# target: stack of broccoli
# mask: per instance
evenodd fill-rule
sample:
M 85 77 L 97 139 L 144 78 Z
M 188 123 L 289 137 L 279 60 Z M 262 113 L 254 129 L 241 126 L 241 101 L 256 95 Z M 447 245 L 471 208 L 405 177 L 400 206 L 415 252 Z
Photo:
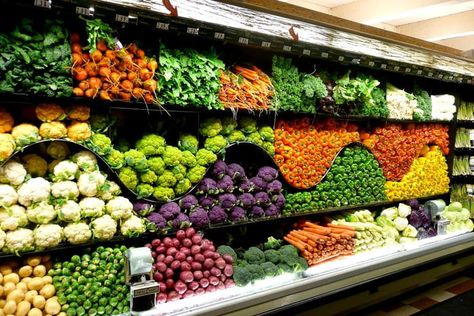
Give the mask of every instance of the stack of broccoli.
M 271 155 L 274 156 L 274 130 L 269 126 L 258 126 L 256 119 L 249 117 L 241 117 L 238 121 L 231 117 L 227 117 L 222 119 L 216 118 L 209 118 L 204 120 L 200 125 L 200 134 L 205 137 L 204 148 L 209 150 L 217 154 L 221 152 L 229 145 L 233 143 L 247 141 L 255 144 L 261 147 Z
M 286 272 L 300 272 L 306 270 L 308 267 L 306 260 L 298 255 L 298 250 L 292 245 L 282 245 L 282 240 L 269 237 L 265 243 L 256 247 L 251 247 L 239 254 L 229 246 L 223 245 L 216 250 L 222 255 L 226 254 L 232 256 L 234 260 L 233 266 L 234 270 L 233 279 L 237 286 L 244 286 L 256 280 L 264 279 L 268 277 L 273 277 Z

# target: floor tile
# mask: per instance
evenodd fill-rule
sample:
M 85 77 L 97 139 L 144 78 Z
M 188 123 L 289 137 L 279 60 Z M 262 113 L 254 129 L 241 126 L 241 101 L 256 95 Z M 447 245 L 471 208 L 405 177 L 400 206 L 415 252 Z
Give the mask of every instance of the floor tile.
M 382 309 L 384 310 L 382 311 L 389 312 L 393 310 L 397 309 L 404 306 L 405 305 L 399 302 L 392 302 L 390 303 Z
M 438 302 L 441 302 L 456 296 L 455 294 L 439 289 L 436 289 L 436 288 L 424 293 L 426 295 L 425 296 Z
M 423 310 L 434 305 L 438 304 L 438 302 L 432 299 L 426 297 L 411 303 L 409 305 L 418 309 Z
M 426 295 L 422 294 L 419 294 L 421 295 L 412 296 L 408 298 L 402 300 L 401 302 L 408 305 L 412 303 L 421 299 L 426 298 Z
M 388 316 L 407 316 L 412 315 L 420 311 L 420 310 L 414 307 L 407 305 L 400 307 L 387 313 Z
M 454 286 L 464 282 L 467 281 L 471 280 L 471 278 L 464 276 L 463 276 L 450 281 L 439 286 L 439 288 L 446 289 Z
M 466 292 L 472 289 L 474 289 L 474 280 L 468 280 L 470 281 L 466 281 L 454 286 L 447 289 L 445 290 L 447 291 L 458 295 Z
M 380 310 L 374 312 L 372 312 L 366 315 L 367 316 L 386 316 L 387 314 L 387 313 Z

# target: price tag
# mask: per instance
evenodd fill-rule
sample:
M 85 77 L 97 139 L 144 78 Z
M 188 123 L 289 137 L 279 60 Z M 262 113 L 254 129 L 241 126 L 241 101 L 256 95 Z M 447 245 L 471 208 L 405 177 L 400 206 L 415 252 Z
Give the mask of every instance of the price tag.
M 417 75 L 421 75 L 422 74 L 422 70 L 418 70 L 417 73 Z
M 290 52 L 291 52 L 292 48 L 291 46 L 285 45 L 283 47 L 283 51 Z
M 129 17 L 124 15 L 118 14 L 116 14 L 115 19 L 115 21 L 124 23 L 128 23 L 129 21 Z
M 411 71 L 411 69 L 409 68 L 405 68 L 405 73 L 410 73 Z
M 156 27 L 158 29 L 165 30 L 169 30 L 169 23 L 157 22 Z
M 448 80 L 449 78 L 449 80 L 453 80 L 454 77 L 453 76 L 449 76 Z
M 387 65 L 385 64 L 381 64 L 380 68 L 385 69 L 386 69 Z
M 339 56 L 338 59 L 338 61 L 342 62 L 343 60 L 344 62 L 344 56 Z
M 309 55 L 311 55 L 311 51 L 307 49 L 303 49 L 303 53 L 302 51 L 303 55 L 311 56 Z
M 225 38 L 225 34 L 224 33 L 216 32 L 214 34 L 214 38 L 216 39 L 223 40 Z
M 440 79 L 444 78 L 443 77 L 443 74 L 439 74 L 438 77 Z
M 43 8 L 51 9 L 51 0 L 35 0 L 34 3 L 35 6 Z
M 401 68 L 398 66 L 394 66 L 394 70 L 397 71 Z
M 76 14 L 81 15 L 89 16 L 93 16 L 94 15 L 93 13 L 94 11 L 89 8 L 77 6 L 76 9 Z
M 248 38 L 240 37 L 239 36 L 238 43 L 241 44 L 247 45 L 249 41 Z
M 432 77 L 433 75 L 432 71 L 431 73 L 430 71 L 428 74 L 429 77 Z
M 187 34 L 198 35 L 199 35 L 199 28 L 187 27 Z
M 271 47 L 271 43 L 270 42 L 262 41 L 261 46 L 265 48 L 269 48 Z
M 329 54 L 325 52 L 322 52 L 321 55 L 321 57 L 326 58 L 328 58 Z
M 361 63 L 360 62 L 360 59 L 356 58 L 353 58 L 351 62 L 357 64 Z
M 372 61 L 371 61 L 367 64 L 371 67 L 372 67 L 376 64 Z

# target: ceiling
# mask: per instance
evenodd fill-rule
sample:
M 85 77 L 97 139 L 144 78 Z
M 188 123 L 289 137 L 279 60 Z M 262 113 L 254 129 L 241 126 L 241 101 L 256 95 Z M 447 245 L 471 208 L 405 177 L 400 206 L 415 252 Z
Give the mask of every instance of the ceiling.
M 474 49 L 474 0 L 280 0 L 280 1 L 304 7 L 313 10 L 337 16 L 346 19 L 429 41 L 459 49 L 464 51 Z

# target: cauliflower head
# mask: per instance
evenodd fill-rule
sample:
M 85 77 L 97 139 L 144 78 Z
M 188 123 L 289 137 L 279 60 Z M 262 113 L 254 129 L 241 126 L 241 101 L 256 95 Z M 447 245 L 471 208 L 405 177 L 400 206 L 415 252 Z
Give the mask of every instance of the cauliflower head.
M 137 174 L 132 168 L 128 167 L 123 167 L 122 169 L 121 167 L 119 174 L 119 178 L 125 186 L 132 190 L 136 190 L 135 189 L 138 184 L 138 176 Z
M 116 233 L 117 229 L 117 223 L 112 217 L 108 215 L 104 215 L 104 216 L 94 219 L 91 223 L 94 238 L 103 241 L 112 239 Z
M 206 138 L 204 145 L 204 148 L 216 154 L 217 154 L 223 150 L 224 150 L 227 145 L 227 140 L 221 135 L 217 135 L 217 136 Z
M 203 148 L 204 149 L 199 149 L 196 155 L 196 159 L 198 164 L 201 166 L 207 166 L 213 163 L 217 160 L 217 158 L 216 154 L 208 150 Z
M 140 182 L 142 183 L 153 184 L 157 181 L 158 177 L 152 170 L 149 170 L 145 172 L 140 174 Z
M 137 237 L 144 233 L 146 230 L 145 220 L 137 216 L 133 215 L 132 216 L 125 220 L 121 222 L 120 229 L 122 235 L 129 237 Z
M 166 148 L 162 156 L 164 162 L 166 166 L 171 167 L 175 166 L 181 163 L 182 159 L 182 153 L 180 149 L 176 147 L 170 146 L 166 146 Z
M 44 224 L 37 226 L 33 232 L 35 245 L 37 250 L 39 250 L 57 247 L 62 241 L 63 237 L 63 228 L 56 224 Z
M 12 130 L 11 135 L 15 141 L 17 147 L 23 147 L 30 144 L 37 142 L 40 138 L 39 133 L 39 129 L 35 126 L 31 124 L 25 123 L 24 123 L 14 127 Z
M 181 135 L 178 141 L 178 148 L 183 151 L 188 151 L 192 153 L 192 154 L 196 154 L 199 148 L 199 142 L 196 136 L 189 134 L 184 134 L 182 135 Z
M 60 105 L 52 103 L 41 103 L 36 106 L 35 110 L 37 118 L 41 121 L 44 122 L 58 121 L 62 120 L 66 118 L 66 114 L 64 110 Z
M 17 186 L 23 183 L 27 175 L 27 172 L 25 168 L 21 163 L 14 161 L 10 161 L 3 165 L 0 169 L 0 183 L 9 184 L 13 186 Z
M 17 191 L 12 186 L 5 184 L 1 184 L 0 187 L 0 206 L 7 207 L 11 206 L 17 203 L 19 197 Z
M 86 144 L 88 148 L 92 150 L 98 154 L 102 156 L 108 155 L 112 150 L 113 148 L 111 142 L 111 140 L 107 135 L 103 134 L 93 134 L 88 140 Z
M 113 181 L 106 180 L 105 184 L 99 188 L 99 190 L 97 195 L 100 199 L 104 201 L 108 201 L 117 196 L 121 194 L 121 190 L 117 183 Z
M 86 122 L 74 121 L 67 127 L 67 137 L 73 141 L 79 142 L 84 141 L 90 138 L 92 134 L 92 132 L 89 123 Z
M 6 160 L 6 159 L 12 155 L 15 150 L 16 146 L 16 144 L 14 139 L 11 134 L 2 133 L 4 134 L 0 134 L 0 161 Z
M 91 240 L 92 234 L 92 233 L 89 227 L 89 225 L 83 222 L 78 222 L 80 223 L 71 223 L 66 226 L 63 230 L 65 239 L 70 243 L 74 245 L 82 244 L 86 243 Z
M 24 228 L 19 228 L 14 231 L 10 231 L 6 233 L 5 244 L 2 250 L 5 252 L 17 254 L 17 255 L 21 252 L 30 251 L 34 250 L 35 246 L 34 241 L 34 235 L 32 230 Z
M 17 205 L 13 205 L 12 207 L 0 209 L 0 229 L 4 231 L 15 230 L 19 227 L 24 227 L 28 225 L 28 220 L 26 214 L 25 208 L 21 206 Z
M 175 196 L 174 190 L 172 188 L 164 187 L 156 187 L 153 193 L 153 197 L 157 200 L 161 202 L 167 202 L 174 198 Z
M 0 250 L 4 247 L 6 238 L 6 233 L 2 230 L 0 228 Z
M 26 213 L 27 217 L 29 221 L 38 224 L 47 224 L 51 222 L 55 219 L 57 215 L 57 211 L 55 210 L 54 206 L 50 204 L 46 201 L 42 201 L 34 206 L 27 208 Z
M 126 165 L 132 168 L 138 172 L 144 172 L 148 170 L 149 166 L 148 167 L 148 162 L 144 153 L 139 151 L 135 149 L 131 149 L 124 153 L 124 160 Z
M 22 159 L 25 163 L 24 167 L 26 168 L 28 174 L 29 174 L 33 177 L 43 177 L 47 174 L 48 166 L 47 161 L 38 155 L 36 154 L 27 154 L 22 157 Z
M 40 136 L 45 139 L 58 139 L 63 138 L 67 136 L 67 130 L 66 125 L 62 122 L 52 121 L 54 122 L 45 122 L 40 125 L 39 132 Z
M 136 149 L 141 152 L 147 157 L 158 155 L 162 155 L 165 150 L 166 142 L 163 137 L 156 134 L 148 134 L 139 139 L 136 143 Z
M 115 149 L 112 149 L 112 150 L 105 158 L 106 161 L 110 167 L 110 168 L 115 169 L 120 169 L 124 164 L 124 154 L 121 152 Z
M 70 155 L 70 151 L 68 146 L 65 142 L 59 141 L 54 141 L 50 143 L 49 144 L 46 150 L 47 154 L 52 158 L 56 160 L 63 160 Z
M 8 112 L 3 109 L 0 109 L 0 133 L 7 133 L 11 131 L 14 125 L 14 119 L 12 115 Z
M 149 169 L 153 171 L 156 175 L 161 175 L 165 170 L 165 164 L 162 158 L 160 157 L 152 157 L 148 159 L 148 163 Z
M 152 195 L 154 191 L 154 187 L 149 184 L 144 183 L 140 183 L 136 188 L 135 190 L 137 194 L 139 199 L 143 198 L 147 198 L 151 196 Z
M 104 201 L 98 198 L 94 197 L 85 197 L 87 198 L 83 198 L 79 203 L 79 205 L 81 212 L 81 216 L 84 218 L 91 218 L 98 217 L 102 216 L 104 211 L 105 203 Z
M 81 218 L 81 209 L 79 205 L 79 204 L 74 201 L 69 200 L 64 203 L 64 204 L 56 206 L 56 210 L 58 215 L 59 220 L 66 222 L 78 222 Z
M 172 187 L 176 184 L 177 180 L 173 173 L 174 172 L 168 171 L 170 170 L 165 170 L 162 175 L 159 176 L 157 182 L 158 185 L 164 187 Z
M 72 200 L 76 200 L 79 196 L 79 189 L 76 183 L 72 181 L 68 180 L 66 181 L 62 181 L 54 183 L 51 186 L 51 193 L 53 197 L 59 199 Z
M 101 187 L 105 184 L 106 178 L 100 171 L 94 171 L 89 173 L 84 173 L 80 175 L 77 184 L 78 184 L 79 192 L 83 195 L 87 197 L 92 197 L 97 195 Z
M 97 169 L 98 168 L 96 156 L 92 153 L 88 151 L 84 150 L 85 151 L 80 151 L 73 155 L 71 159 L 74 163 L 76 163 L 81 171 L 87 172 L 91 172 Z
M 60 162 L 53 168 L 53 180 L 56 181 L 74 180 L 79 170 L 79 169 L 78 165 L 70 160 L 64 160 Z
M 121 220 L 126 219 L 133 215 L 133 205 L 127 198 L 118 196 L 114 198 L 107 202 L 106 207 L 105 205 L 106 211 L 114 220 Z
M 71 120 L 84 121 L 88 121 L 90 117 L 90 107 L 83 105 L 73 105 L 69 107 L 68 107 L 66 111 L 67 113 L 67 119 Z
M 33 204 L 48 200 L 51 190 L 51 186 L 49 182 L 45 179 L 41 177 L 35 177 L 37 178 L 32 178 L 28 180 L 19 187 L 18 191 L 18 202 L 24 206 L 28 207 Z
M 193 184 L 197 183 L 202 180 L 207 170 L 206 169 L 206 168 L 200 165 L 198 165 L 188 170 L 187 175 L 187 179 L 189 179 Z
M 208 118 L 204 120 L 203 121 L 200 126 L 199 131 L 203 136 L 208 137 L 212 137 L 218 135 L 222 130 L 223 129 L 221 120 L 218 118 Z
M 196 166 L 197 162 L 195 155 L 189 151 L 183 151 L 182 154 L 182 164 L 186 167 L 192 168 L 192 167 Z

